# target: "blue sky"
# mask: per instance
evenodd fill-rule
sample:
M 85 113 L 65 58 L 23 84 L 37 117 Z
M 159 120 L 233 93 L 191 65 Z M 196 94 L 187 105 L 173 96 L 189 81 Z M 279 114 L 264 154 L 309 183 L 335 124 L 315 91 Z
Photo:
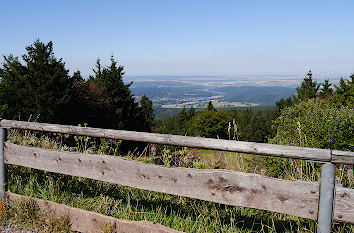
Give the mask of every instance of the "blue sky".
M 135 0 L 117 1 L 64 0 L 58 1 L 11 1 L 0 1 L 0 55 L 22 55 L 25 51 L 25 46 L 32 44 L 38 38 L 45 42 L 52 40 L 56 57 L 62 57 L 70 71 L 80 70 L 84 75 L 90 74 L 98 57 L 107 65 L 112 54 L 124 66 L 127 75 L 164 75 L 217 74 L 304 74 L 310 69 L 315 73 L 354 73 L 354 1 L 316 1 L 306 0 L 252 1 L 197 0 L 177 1 L 167 0 L 159 1 Z

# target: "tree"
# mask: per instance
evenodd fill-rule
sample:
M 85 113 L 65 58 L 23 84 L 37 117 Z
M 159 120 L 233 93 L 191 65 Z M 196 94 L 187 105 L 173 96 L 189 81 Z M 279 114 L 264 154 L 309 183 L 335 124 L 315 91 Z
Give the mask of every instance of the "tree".
M 248 124 L 243 127 L 242 126 L 241 136 L 241 140 L 249 141 L 254 142 L 258 142 L 262 143 L 267 141 L 269 133 L 266 126 L 266 123 L 263 117 L 259 111 L 259 114 L 254 115 L 250 120 Z
M 296 88 L 297 92 L 297 98 L 295 98 L 299 101 L 307 99 L 315 98 L 317 95 L 318 91 L 320 87 L 320 84 L 316 84 L 318 83 L 312 79 L 312 74 L 311 70 L 310 70 L 304 79 L 300 87 Z
M 329 96 L 333 94 L 333 89 L 329 87 L 332 85 L 330 84 L 328 79 L 324 81 L 326 82 L 322 84 L 321 92 L 320 93 L 320 97 L 323 98 L 329 97 Z
M 33 45 L 26 47 L 27 53 L 22 56 L 24 63 L 23 65 L 18 58 L 12 55 L 8 56 L 4 56 L 4 62 L 0 71 L 0 112 L 2 117 L 10 119 L 19 118 L 26 119 L 32 115 L 38 117 L 39 121 L 53 123 L 71 123 L 69 108 L 72 96 L 71 89 L 73 81 L 65 68 L 65 63 L 60 59 L 55 58 L 53 50 L 53 45 L 51 41 L 46 44 L 36 39 Z
M 278 101 L 276 103 L 276 107 L 279 112 L 286 107 L 289 107 L 293 105 L 294 103 L 293 99 L 290 97 L 286 98 L 287 99 L 282 98 Z
M 354 107 L 354 74 L 353 74 L 350 76 L 351 80 L 349 80 L 341 78 L 338 86 L 335 85 L 335 89 L 333 101 L 335 103 L 338 105 L 348 106 L 350 107 Z
M 293 106 L 295 103 L 299 103 L 303 100 L 314 98 L 318 96 L 318 92 L 321 85 L 319 83 L 318 85 L 316 81 L 313 81 L 312 76 L 312 71 L 310 70 L 306 75 L 304 79 L 301 84 L 301 86 L 296 88 L 297 92 L 297 94 L 287 98 L 282 98 L 278 101 L 276 103 L 276 107 L 279 113 L 280 113 L 282 109 Z M 330 85 L 327 79 L 323 85 L 322 83 L 323 87 L 322 90 L 320 94 L 321 97 L 330 94 L 332 89 L 330 87 L 331 83 Z
M 209 101 L 207 108 L 207 111 L 215 111 L 215 107 L 213 106 L 212 101 Z
M 190 127 L 189 130 L 190 131 L 189 135 L 199 135 L 203 137 L 215 138 L 217 137 L 225 139 L 229 138 L 228 137 L 228 133 L 227 131 L 228 127 L 228 123 L 232 120 L 230 116 L 226 111 L 207 110 L 195 116 L 191 121 Z
M 144 94 L 139 102 L 138 117 L 139 118 L 137 124 L 139 124 L 140 125 L 138 130 L 141 131 L 147 131 L 147 132 L 151 131 L 151 127 L 153 126 L 154 120 L 154 115 L 152 107 L 153 105 L 152 101 L 145 95 Z
M 109 104 L 108 100 L 104 97 L 103 92 L 103 88 L 98 88 L 96 84 L 92 82 L 88 82 L 84 80 L 81 76 L 80 72 L 75 72 L 73 76 L 73 97 L 72 101 L 71 106 L 72 119 L 75 124 L 79 124 L 86 123 L 92 127 L 104 127 L 104 122 L 107 117 L 112 114 L 109 110 Z
M 99 123 L 100 127 L 118 129 L 141 131 L 151 131 L 153 119 L 152 101 L 147 98 L 147 96 L 143 96 L 139 103 L 136 102 L 134 97 L 130 90 L 132 83 L 125 84 L 123 80 L 124 70 L 124 66 L 118 65 L 112 55 L 110 65 L 106 67 L 102 67 L 100 60 L 98 58 L 96 65 L 96 69 L 94 69 L 94 75 L 90 76 L 88 82 L 89 86 L 95 87 L 92 89 L 96 91 L 97 97 L 103 105 L 106 113 L 102 116 Z M 120 145 L 119 150 L 124 153 L 130 151 L 141 150 L 146 147 L 146 143 L 123 141 Z
M 188 120 L 192 119 L 196 114 L 196 112 L 194 108 L 193 107 L 192 105 L 189 109 L 187 114 Z
M 111 56 L 111 65 L 107 67 L 102 67 L 99 59 L 97 60 L 96 69 L 94 71 L 95 75 L 89 77 L 88 83 L 96 85 L 97 88 L 102 90 L 101 96 L 107 101 L 107 106 L 109 114 L 102 119 L 102 123 L 103 127 L 107 128 L 111 128 L 131 130 L 137 130 L 137 125 L 136 123 L 138 111 L 138 105 L 135 100 L 129 89 L 132 83 L 124 84 L 123 79 L 124 71 L 123 73 L 124 67 L 116 64 L 118 63 Z

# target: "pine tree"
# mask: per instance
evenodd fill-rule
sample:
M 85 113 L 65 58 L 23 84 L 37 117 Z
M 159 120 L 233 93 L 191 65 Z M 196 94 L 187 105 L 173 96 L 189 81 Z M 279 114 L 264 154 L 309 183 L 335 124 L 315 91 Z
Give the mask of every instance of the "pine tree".
M 188 116 L 188 120 L 190 120 L 196 115 L 195 108 L 194 110 L 193 106 L 191 106 L 188 111 L 187 116 Z
M 151 100 L 145 95 L 144 94 L 139 102 L 138 119 L 139 117 L 137 124 L 139 124 L 140 125 L 138 131 L 143 131 L 147 132 L 151 131 L 151 129 L 154 123 L 154 118 L 153 107 L 152 109 L 153 104 Z
M 72 80 L 65 68 L 65 63 L 60 59 L 55 58 L 53 51 L 53 45 L 51 41 L 46 44 L 38 40 L 26 48 L 27 53 L 22 56 L 24 63 L 23 65 L 18 58 L 12 55 L 3 57 L 5 61 L 0 69 L 0 109 L 1 117 L 10 119 L 19 118 L 26 121 L 31 115 L 37 117 L 39 121 L 53 123 L 70 123 L 70 116 L 69 107 L 72 95 L 71 90 L 72 84 Z
M 312 74 L 311 70 L 310 70 L 304 79 L 300 87 L 296 88 L 297 92 L 297 99 L 298 101 L 314 98 L 317 96 L 318 91 L 320 87 L 320 84 L 316 84 L 318 83 L 312 79 Z
M 328 96 L 333 94 L 333 89 L 329 87 L 333 84 L 330 84 L 328 79 L 322 84 L 321 93 L 320 91 L 320 96 L 321 98 L 325 98 L 328 97 Z
M 335 89 L 333 101 L 337 104 L 347 106 L 354 107 L 354 74 L 353 74 L 350 76 L 351 80 L 341 78 L 338 86 L 336 85 L 335 84 Z
M 209 101 L 207 108 L 207 111 L 215 111 L 215 107 L 213 106 L 212 101 Z
M 133 96 L 129 88 L 133 84 L 131 83 L 125 84 L 123 80 L 124 71 L 124 67 L 116 64 L 118 63 L 111 56 L 111 65 L 107 67 L 102 67 L 99 59 L 97 60 L 96 69 L 94 71 L 95 75 L 89 77 L 89 83 L 96 84 L 97 88 L 102 90 L 102 97 L 107 101 L 108 105 L 107 105 L 109 113 L 102 122 L 103 127 L 120 129 L 133 130 L 137 130 L 137 125 L 136 123 L 138 111 L 138 105 L 135 101 Z

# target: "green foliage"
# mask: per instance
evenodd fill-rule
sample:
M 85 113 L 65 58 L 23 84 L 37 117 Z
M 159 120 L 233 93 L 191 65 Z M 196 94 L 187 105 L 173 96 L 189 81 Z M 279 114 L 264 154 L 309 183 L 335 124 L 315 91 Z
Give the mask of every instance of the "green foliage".
M 193 107 L 192 107 L 187 110 L 186 111 L 185 106 L 178 114 L 167 118 L 158 120 L 155 122 L 157 127 L 157 131 L 160 133 L 165 133 L 179 135 L 191 135 L 190 128 L 190 124 L 192 119 L 198 114 Z
M 117 65 L 117 63 L 112 56 L 111 59 L 111 65 L 106 67 L 101 66 L 100 60 L 97 59 L 96 70 L 94 70 L 95 76 L 90 76 L 88 84 L 93 83 L 97 88 L 103 90 L 99 94 L 105 101 L 108 114 L 106 115 L 104 120 L 102 120 L 103 127 L 107 128 L 126 129 L 130 130 L 135 129 L 137 117 L 137 112 L 138 106 L 135 102 L 129 88 L 132 83 L 124 84 L 123 79 L 124 72 L 123 71 L 123 66 Z
M 212 103 L 212 101 L 209 101 L 207 106 L 207 110 L 210 111 L 216 110 L 215 109 L 215 108 Z
M 296 88 L 297 92 L 297 95 L 296 100 L 299 101 L 314 98 L 317 96 L 318 91 L 320 87 L 320 84 L 316 84 L 318 83 L 312 79 L 312 74 L 311 70 L 310 70 L 304 79 L 300 87 Z
M 347 80 L 342 78 L 340 80 L 339 86 L 336 86 L 335 84 L 335 95 L 334 95 L 332 100 L 335 104 L 339 105 L 348 106 L 353 108 L 354 106 L 354 74 L 353 74 L 350 76 L 351 80 Z
M 33 45 L 26 47 L 27 53 L 22 56 L 24 63 L 23 65 L 17 57 L 12 56 L 4 57 L 5 61 L 0 69 L 0 116 L 9 119 L 19 118 L 26 119 L 33 115 L 38 117 L 38 121 L 51 123 L 76 124 L 85 123 L 93 127 L 146 131 L 150 131 L 154 119 L 151 101 L 144 95 L 140 103 L 136 103 L 134 98 L 130 91 L 131 83 L 125 84 L 123 80 L 123 66 L 118 65 L 112 56 L 111 63 L 109 67 L 103 67 L 98 59 L 93 75 L 87 81 L 82 78 L 79 70 L 70 77 L 62 59 L 55 59 L 52 41 L 46 44 L 37 40 Z
M 190 135 L 199 135 L 203 137 L 214 138 L 216 137 L 226 139 L 228 138 L 228 135 L 227 131 L 228 125 L 231 120 L 231 118 L 229 114 L 225 111 L 220 110 L 218 111 L 211 109 L 213 110 L 207 110 L 197 115 L 191 120 L 190 127 Z
M 311 147 L 353 151 L 354 145 L 354 134 L 353 87 L 353 75 L 351 76 L 352 81 L 341 79 L 339 86 L 335 86 L 335 92 L 330 86 L 329 80 L 325 80 L 319 93 L 317 93 L 319 86 L 312 79 L 312 74 L 309 73 L 308 77 L 303 81 L 301 87 L 297 88 L 299 97 L 293 97 L 297 105 L 290 98 L 287 100 L 282 99 L 277 102 L 277 107 L 282 113 L 275 122 L 274 129 L 277 130 L 276 136 L 268 142 L 287 145 Z M 293 167 L 300 176 L 300 180 L 307 176 L 311 180 L 317 180 L 319 176 L 320 170 L 319 164 L 315 164 L 303 161 L 281 159 L 268 157 L 265 160 L 266 167 L 271 168 L 273 174 L 280 177 L 287 176 L 288 171 Z M 343 177 L 348 176 L 349 172 L 345 172 L 347 166 L 340 166 L 339 170 Z M 346 177 L 343 183 L 350 179 Z
M 276 102 L 276 106 L 279 112 L 286 107 L 290 107 L 299 102 L 305 100 L 318 97 L 322 98 L 322 99 L 330 97 L 333 93 L 333 89 L 331 88 L 330 88 L 332 84 L 329 83 L 329 80 L 325 80 L 325 82 L 321 84 L 317 84 L 317 82 L 312 80 L 312 74 L 311 69 L 305 77 L 301 84 L 301 86 L 296 88 L 297 92 L 297 94 L 287 98 L 286 99 L 282 98 L 278 101 Z M 321 85 L 322 87 L 320 91 L 320 89 Z
M 74 81 L 72 89 L 73 89 L 73 97 L 71 111 L 71 115 L 72 121 L 76 124 L 85 123 L 92 127 L 105 127 L 105 121 L 106 117 L 111 115 L 108 107 L 109 103 L 107 99 L 103 96 L 104 89 L 98 87 L 94 83 L 90 83 L 84 80 L 81 76 L 80 71 L 74 73 L 73 77 Z
M 152 109 L 153 104 L 151 100 L 145 95 L 144 94 L 139 102 L 139 105 L 138 110 L 137 117 L 139 120 L 135 123 L 139 124 L 139 131 L 151 131 L 151 128 L 154 124 L 154 116 L 153 107 Z
M 317 148 L 326 148 L 340 150 L 349 150 L 353 151 L 354 147 L 354 109 L 352 108 L 343 106 L 339 107 L 333 105 L 328 101 L 317 99 L 312 99 L 307 101 L 303 101 L 289 108 L 284 109 L 279 118 L 275 121 L 275 125 L 277 128 L 277 135 L 269 142 L 273 143 L 286 145 L 312 147 Z
M 269 132 L 268 131 L 265 120 L 264 120 L 262 115 L 254 115 L 250 120 L 248 124 L 243 127 L 243 130 L 241 135 L 241 139 L 246 137 L 247 141 L 257 142 L 266 142 L 268 139 Z
M 278 110 L 269 108 L 264 110 L 240 109 L 237 109 L 225 111 L 214 109 L 210 111 L 206 110 L 201 112 L 201 111 L 196 112 L 192 107 L 187 111 L 184 107 L 178 115 L 160 120 L 156 121 L 157 129 L 159 133 L 164 133 L 195 136 L 198 135 L 205 137 L 231 139 L 231 134 L 233 139 L 237 140 L 259 142 L 266 142 L 270 137 L 274 137 L 275 131 L 271 126 L 273 121 L 279 114 Z M 233 132 L 229 132 L 229 126 L 233 121 Z
M 271 126 L 273 120 L 275 120 L 279 113 L 276 109 L 256 110 L 247 109 L 245 110 L 232 110 L 228 112 L 234 120 L 235 119 L 236 124 L 237 124 L 239 140 L 243 141 L 262 142 L 267 142 L 268 138 L 273 136 L 274 132 Z
M 283 98 L 281 98 L 278 102 L 277 100 L 276 104 L 277 109 L 279 112 L 286 107 L 289 107 L 293 105 L 294 103 L 293 99 L 291 98 L 293 97 L 289 97 L 285 99 Z
M 33 45 L 26 47 L 27 53 L 22 56 L 24 63 L 23 65 L 18 58 L 11 55 L 7 57 L 3 56 L 5 61 L 0 69 L 0 111 L 1 117 L 9 119 L 19 118 L 26 119 L 32 115 L 39 116 L 39 121 L 54 123 L 66 123 L 70 122 L 69 106 L 71 101 L 71 92 L 72 80 L 68 74 L 69 70 L 65 69 L 65 63 L 60 59 L 55 58 L 53 51 L 53 46 L 52 41 L 46 44 L 36 40 Z
M 322 84 L 322 86 L 321 90 L 320 95 L 321 98 L 325 98 L 331 96 L 333 94 L 333 90 L 334 89 L 330 88 L 332 84 L 330 84 L 328 79 L 324 81 L 326 82 Z

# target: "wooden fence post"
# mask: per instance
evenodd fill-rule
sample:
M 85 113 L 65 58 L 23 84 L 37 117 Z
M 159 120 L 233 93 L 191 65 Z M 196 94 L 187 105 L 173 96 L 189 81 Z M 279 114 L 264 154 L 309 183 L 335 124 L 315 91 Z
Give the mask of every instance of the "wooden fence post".
M 1 127 L 0 130 L 0 201 L 5 201 L 5 195 L 7 187 L 7 180 L 6 167 L 4 161 L 4 148 L 5 142 L 7 138 L 7 129 Z
M 322 165 L 321 173 L 320 196 L 319 204 L 318 225 L 318 232 L 323 233 L 329 233 L 331 230 L 333 212 L 335 185 L 335 173 L 336 165 L 332 163 L 328 162 Z

